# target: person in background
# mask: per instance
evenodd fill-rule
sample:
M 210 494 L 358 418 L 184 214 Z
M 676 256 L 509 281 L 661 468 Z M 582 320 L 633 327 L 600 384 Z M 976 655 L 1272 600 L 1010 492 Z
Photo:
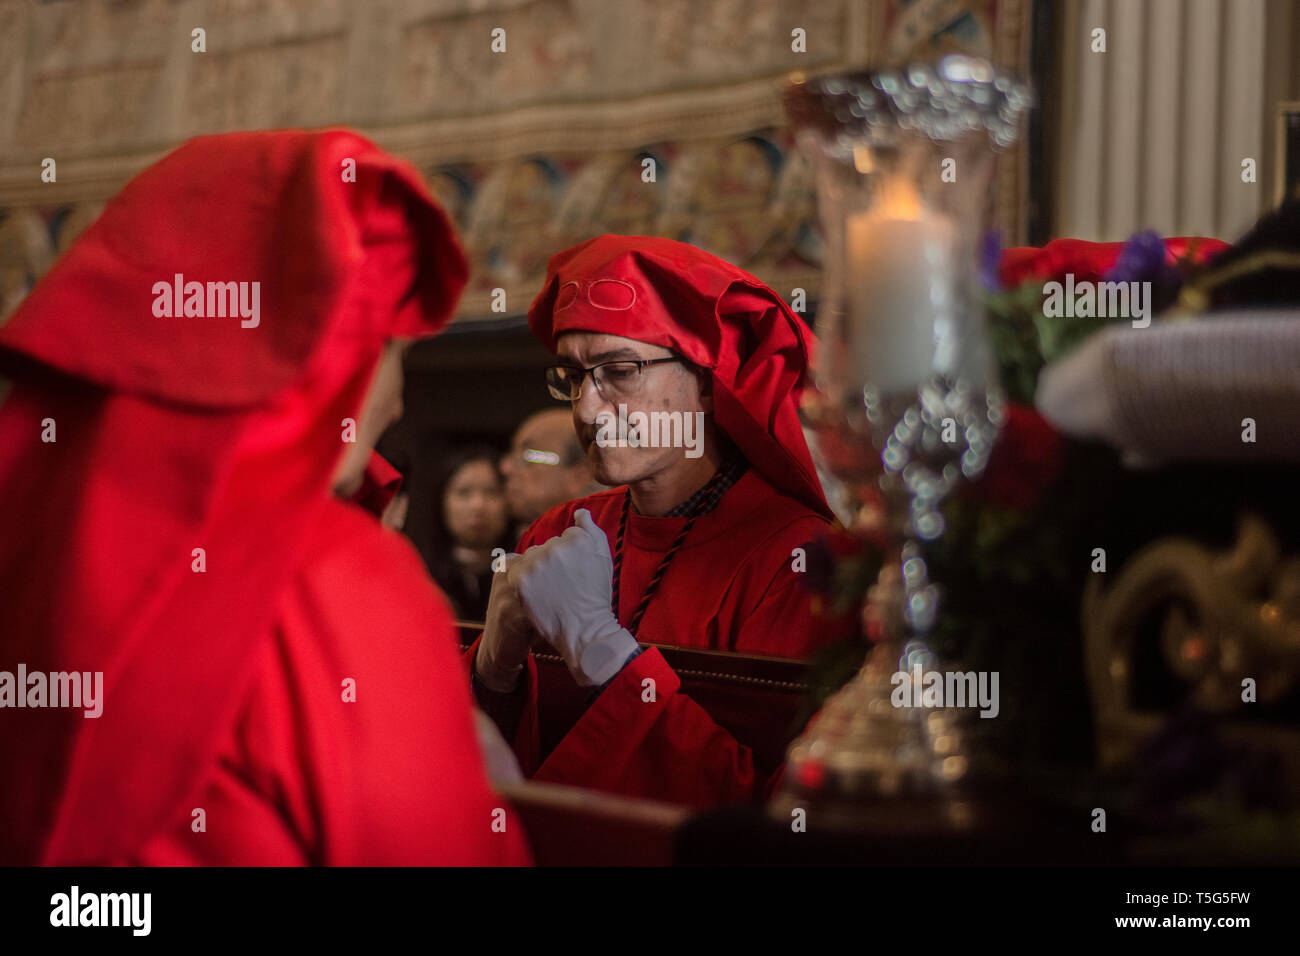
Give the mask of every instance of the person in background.
M 497 452 L 486 446 L 474 446 L 451 456 L 446 462 L 435 489 L 432 544 L 429 561 L 431 574 L 451 601 L 460 620 L 480 621 L 484 619 L 491 587 L 493 551 L 502 554 L 510 550 L 515 541 L 508 528 L 506 501 L 497 464 Z
M 571 415 L 566 409 L 552 408 L 532 414 L 521 423 L 514 433 L 509 452 L 502 458 L 500 466 L 505 482 L 506 498 L 514 525 L 512 544 L 538 518 L 553 507 L 605 488 L 594 480 L 585 454 L 574 430 Z

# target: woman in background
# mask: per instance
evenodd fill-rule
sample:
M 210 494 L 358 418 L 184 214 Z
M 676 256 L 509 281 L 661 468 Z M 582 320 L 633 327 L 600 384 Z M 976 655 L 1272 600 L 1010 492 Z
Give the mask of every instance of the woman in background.
M 484 621 L 491 586 L 493 550 L 499 548 L 508 553 L 514 543 L 508 539 L 508 519 L 503 484 L 496 462 L 500 454 L 485 445 L 476 445 L 453 454 L 446 462 L 434 488 L 431 545 L 428 554 L 429 571 L 452 602 L 460 620 Z

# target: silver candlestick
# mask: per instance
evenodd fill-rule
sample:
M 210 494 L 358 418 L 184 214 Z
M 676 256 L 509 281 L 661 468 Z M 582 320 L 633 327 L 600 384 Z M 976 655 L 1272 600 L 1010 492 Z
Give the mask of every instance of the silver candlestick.
M 948 706 L 915 706 L 923 697 L 916 675 L 942 670 L 927 640 L 939 608 L 939 590 L 929 577 L 923 545 L 943 534 L 942 501 L 962 478 L 975 478 L 986 464 L 1003 415 L 1003 401 L 987 336 L 979 286 L 978 248 L 985 221 L 995 150 L 1011 145 L 1033 94 L 1027 86 L 976 58 L 949 55 L 938 63 L 793 80 L 785 104 L 801 148 L 814 167 L 825 247 L 824 274 L 816 324 L 821 343 L 816 387 L 804 410 L 819 443 L 841 453 L 825 456 L 836 476 L 850 485 L 876 487 L 884 502 L 886 527 L 896 543 L 867 599 L 879 625 L 879 638 L 858 675 L 829 701 L 789 749 L 784 787 L 772 809 L 784 817 L 790 807 L 816 802 L 824 811 L 849 813 L 876 798 L 935 798 L 953 822 L 962 822 L 960 794 L 973 766 L 965 712 Z

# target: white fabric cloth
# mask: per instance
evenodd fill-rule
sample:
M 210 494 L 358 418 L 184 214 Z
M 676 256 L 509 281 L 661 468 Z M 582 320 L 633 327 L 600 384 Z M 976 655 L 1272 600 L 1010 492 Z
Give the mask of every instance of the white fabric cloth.
M 1192 320 L 1170 321 L 1145 328 L 1117 327 L 1099 333 L 1042 370 L 1034 405 L 1057 430 L 1072 437 L 1104 441 L 1122 450 L 1127 465 L 1142 466 L 1182 460 L 1257 462 L 1300 461 L 1300 310 L 1253 310 L 1215 313 Z M 1254 420 L 1254 443 L 1244 440 L 1245 419 Z

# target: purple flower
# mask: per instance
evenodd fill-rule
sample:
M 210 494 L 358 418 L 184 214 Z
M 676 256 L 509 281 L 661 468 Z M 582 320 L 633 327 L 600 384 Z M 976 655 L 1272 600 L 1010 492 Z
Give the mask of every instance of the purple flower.
M 999 291 L 1002 287 L 999 277 L 998 269 L 1002 246 L 1000 229 L 991 229 L 983 234 L 979 242 L 980 280 L 987 291 Z
M 1143 231 L 1132 236 L 1122 246 L 1115 264 L 1103 275 L 1103 280 L 1108 282 L 1157 281 L 1166 278 L 1166 252 L 1164 240 L 1155 231 Z

